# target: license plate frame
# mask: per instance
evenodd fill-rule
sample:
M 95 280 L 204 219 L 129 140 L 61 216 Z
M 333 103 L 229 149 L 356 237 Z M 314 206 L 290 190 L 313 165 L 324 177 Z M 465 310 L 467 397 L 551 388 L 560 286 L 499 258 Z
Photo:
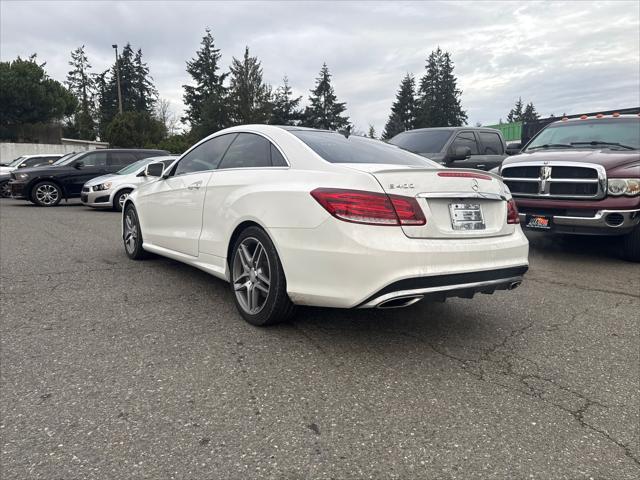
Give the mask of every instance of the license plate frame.
M 552 217 L 545 215 L 526 215 L 524 227 L 534 230 L 540 230 L 547 231 L 552 229 Z
M 482 207 L 480 203 L 458 202 L 449 204 L 449 210 L 452 229 L 456 231 L 472 231 L 485 230 L 486 226 L 482 210 Z

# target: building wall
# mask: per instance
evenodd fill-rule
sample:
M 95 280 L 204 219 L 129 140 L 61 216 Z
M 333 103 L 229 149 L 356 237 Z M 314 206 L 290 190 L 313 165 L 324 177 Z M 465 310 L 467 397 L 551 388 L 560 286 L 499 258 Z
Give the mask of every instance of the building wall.
M 63 138 L 63 144 L 57 144 L 23 143 L 0 143 L 0 163 L 10 162 L 12 160 L 23 155 L 54 153 L 66 154 L 67 153 L 85 151 L 100 148 L 107 148 L 108 144 L 101 142 L 83 142 L 75 141 L 66 143 Z

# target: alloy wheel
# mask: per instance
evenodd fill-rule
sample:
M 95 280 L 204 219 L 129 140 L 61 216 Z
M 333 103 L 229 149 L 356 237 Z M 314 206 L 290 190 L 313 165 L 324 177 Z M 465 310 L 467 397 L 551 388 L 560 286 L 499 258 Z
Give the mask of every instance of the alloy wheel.
M 54 185 L 48 184 L 42 184 L 37 187 L 35 194 L 35 196 L 39 203 L 46 205 L 52 205 L 56 203 L 59 199 L 59 191 Z
M 1 183 L 0 184 L 0 197 L 5 198 L 9 198 L 11 195 L 11 188 L 8 181 Z
M 125 193 L 120 194 L 118 198 L 119 209 L 122 210 L 124 206 L 124 204 L 129 195 L 129 193 L 127 192 L 123 192 Z
M 130 254 L 134 253 L 137 245 L 138 237 L 138 229 L 134 211 L 131 209 L 127 211 L 125 218 L 124 231 L 124 235 L 125 247 Z
M 241 242 L 234 257 L 232 273 L 234 291 L 239 304 L 246 313 L 254 315 L 260 312 L 266 304 L 270 289 L 271 273 L 271 268 L 268 256 L 262 243 L 254 237 L 248 237 Z

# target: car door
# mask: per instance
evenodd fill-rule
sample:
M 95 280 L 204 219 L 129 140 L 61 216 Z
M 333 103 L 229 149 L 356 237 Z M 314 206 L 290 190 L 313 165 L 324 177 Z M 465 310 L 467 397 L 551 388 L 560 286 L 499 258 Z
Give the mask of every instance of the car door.
M 202 231 L 199 246 L 200 253 L 210 255 L 223 261 L 227 254 L 229 236 L 237 224 L 239 214 L 250 210 L 253 218 L 265 218 L 272 205 L 264 201 L 264 196 L 256 195 L 256 186 L 275 183 L 282 180 L 282 168 L 288 168 L 288 164 L 279 150 L 267 139 L 261 135 L 250 133 L 239 133 L 228 149 L 218 167 L 213 173 L 207 186 L 207 194 L 205 200 Z
M 497 132 L 485 131 L 478 131 L 477 134 L 480 142 L 480 152 L 484 159 L 484 165 L 483 170 L 490 170 L 501 165 L 506 155 L 504 148 L 504 143 L 501 137 Z
M 202 226 L 203 207 L 207 184 L 212 171 L 218 164 L 236 134 L 226 134 L 200 143 L 185 154 L 172 168 L 167 177 L 154 180 L 138 187 L 136 204 L 139 211 L 139 216 L 145 241 L 157 246 L 194 257 L 198 256 L 198 242 Z
M 71 172 L 67 175 L 67 179 L 64 186 L 68 195 L 75 196 L 79 196 L 83 185 L 88 181 L 96 177 L 106 173 L 108 153 L 103 151 L 92 151 L 73 162 L 73 166 L 75 170 Z

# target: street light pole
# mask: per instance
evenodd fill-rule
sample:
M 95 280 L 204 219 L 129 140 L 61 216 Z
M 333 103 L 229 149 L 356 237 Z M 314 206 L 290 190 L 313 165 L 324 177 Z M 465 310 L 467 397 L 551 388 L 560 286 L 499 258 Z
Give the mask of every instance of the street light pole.
M 118 96 L 119 108 L 119 113 L 122 114 L 123 112 L 122 96 L 121 89 L 120 74 L 118 52 L 117 47 L 119 46 L 116 44 L 111 45 L 115 49 L 116 63 L 117 85 Z

